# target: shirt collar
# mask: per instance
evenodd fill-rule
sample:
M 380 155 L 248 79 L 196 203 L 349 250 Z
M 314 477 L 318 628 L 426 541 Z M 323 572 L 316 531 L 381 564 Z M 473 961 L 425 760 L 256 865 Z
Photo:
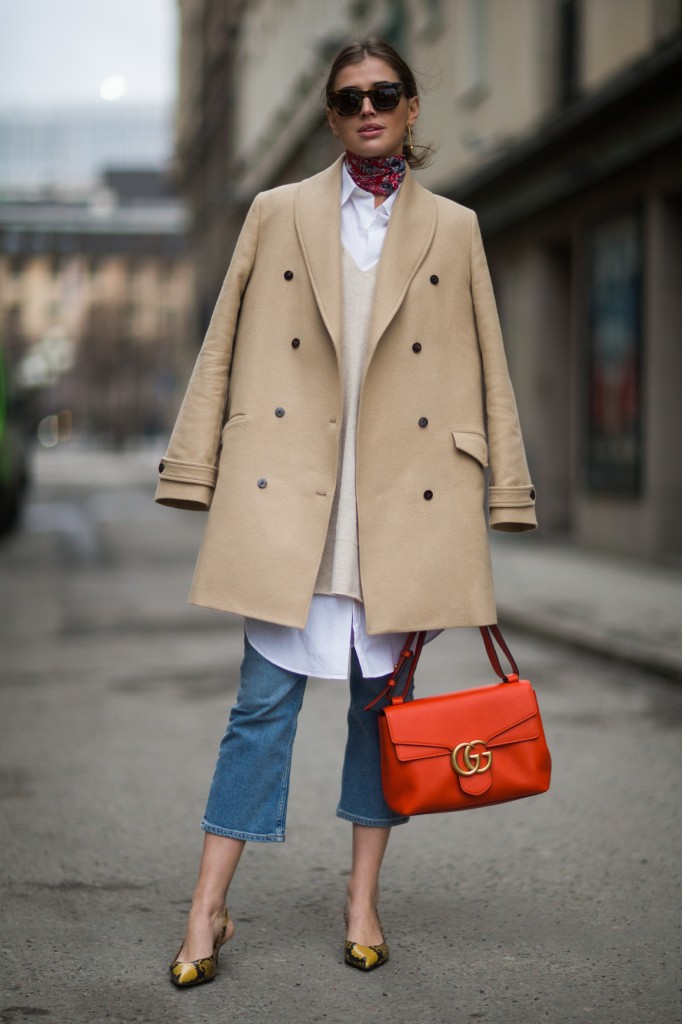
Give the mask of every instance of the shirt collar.
M 353 180 L 349 172 L 344 159 L 342 166 L 341 201 L 342 208 L 349 200 L 358 199 L 365 200 L 373 197 L 370 193 L 366 192 L 358 187 Z M 382 214 L 388 217 L 400 189 L 398 189 L 385 199 L 384 202 L 374 209 L 377 215 Z

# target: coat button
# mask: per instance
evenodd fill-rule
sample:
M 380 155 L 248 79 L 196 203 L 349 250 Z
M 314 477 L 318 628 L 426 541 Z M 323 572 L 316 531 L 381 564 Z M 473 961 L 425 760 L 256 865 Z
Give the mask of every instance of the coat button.
M 530 498 L 533 500 L 535 500 L 536 496 L 536 492 L 534 488 L 532 488 L 530 492 Z
M 430 490 L 426 490 L 423 494 L 424 499 L 428 501 L 432 499 L 433 497 L 433 492 Z
M 430 283 L 433 285 L 437 285 L 439 282 L 439 277 L 435 274 L 430 276 Z
M 421 428 L 425 428 L 428 424 L 428 422 L 429 422 L 427 417 L 421 417 L 418 422 Z
M 285 280 L 289 281 L 293 279 L 294 275 L 293 271 L 289 270 L 284 271 L 284 276 Z
M 260 478 L 257 482 L 257 486 L 261 489 L 263 489 L 267 487 L 267 480 L 264 478 Z
M 285 414 L 285 409 L 282 407 L 278 407 L 275 409 L 275 413 L 276 417 L 280 418 L 284 416 Z
M 299 338 L 296 338 L 292 339 L 291 344 L 294 349 L 298 348 L 300 345 L 300 340 Z
M 165 466 L 163 462 L 161 464 L 160 462 L 158 469 L 159 473 L 163 473 L 165 469 Z
M 413 352 L 418 353 L 421 351 L 422 347 L 421 343 L 417 342 L 413 343 L 412 348 Z

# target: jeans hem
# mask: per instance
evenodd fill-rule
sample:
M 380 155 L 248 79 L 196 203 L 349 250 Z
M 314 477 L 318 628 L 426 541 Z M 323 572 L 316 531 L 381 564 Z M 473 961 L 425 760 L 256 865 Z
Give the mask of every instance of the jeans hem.
M 357 824 L 369 827 L 391 827 L 405 823 L 407 823 L 410 819 L 404 816 L 382 819 L 373 819 L 351 814 L 338 807 L 336 811 L 336 816 L 344 820 Z
M 210 834 L 216 835 L 227 838 L 231 838 L 244 841 L 261 842 L 285 842 L 285 833 L 263 834 L 259 834 L 223 828 L 212 824 L 203 819 L 201 823 L 202 830 Z

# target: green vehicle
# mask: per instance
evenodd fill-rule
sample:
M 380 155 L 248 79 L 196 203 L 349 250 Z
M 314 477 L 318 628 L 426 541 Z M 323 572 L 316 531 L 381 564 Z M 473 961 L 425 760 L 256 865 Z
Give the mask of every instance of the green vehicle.
M 4 357 L 4 353 L 0 352 L 0 536 L 7 534 L 16 527 L 20 519 L 29 481 L 27 443 L 20 403 L 13 391 L 7 363 Z

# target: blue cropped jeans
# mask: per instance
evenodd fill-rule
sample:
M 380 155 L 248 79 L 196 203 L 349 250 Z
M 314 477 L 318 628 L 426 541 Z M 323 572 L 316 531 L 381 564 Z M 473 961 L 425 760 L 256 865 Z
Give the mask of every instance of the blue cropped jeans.
M 284 842 L 292 749 L 307 678 L 274 665 L 261 655 L 246 639 L 238 693 L 221 745 L 201 828 L 210 833 L 243 840 L 267 842 Z M 377 712 L 387 703 L 385 698 L 368 711 L 363 708 L 381 692 L 388 677 L 364 679 L 354 649 L 351 656 L 348 732 L 342 776 L 341 795 L 336 814 L 343 819 L 366 826 L 385 827 L 400 824 L 408 820 L 392 811 L 384 800 L 381 782 L 380 751 Z

